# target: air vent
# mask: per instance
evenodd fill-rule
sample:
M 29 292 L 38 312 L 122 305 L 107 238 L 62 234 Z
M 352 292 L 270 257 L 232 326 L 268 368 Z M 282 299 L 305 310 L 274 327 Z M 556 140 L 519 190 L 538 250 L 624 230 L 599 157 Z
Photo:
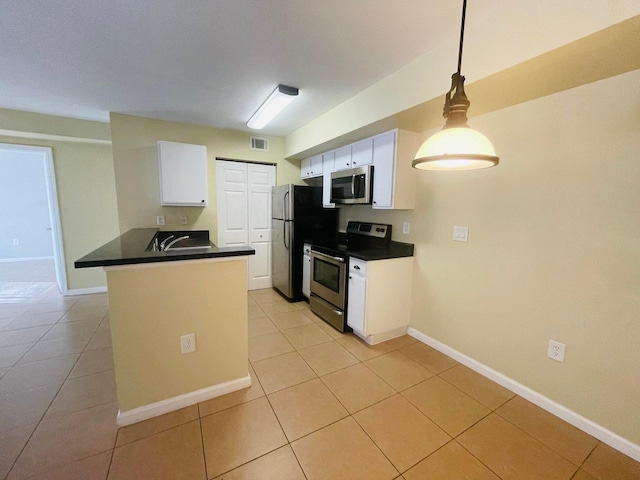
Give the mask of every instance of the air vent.
M 250 137 L 250 147 L 252 150 L 269 151 L 269 140 L 265 138 Z

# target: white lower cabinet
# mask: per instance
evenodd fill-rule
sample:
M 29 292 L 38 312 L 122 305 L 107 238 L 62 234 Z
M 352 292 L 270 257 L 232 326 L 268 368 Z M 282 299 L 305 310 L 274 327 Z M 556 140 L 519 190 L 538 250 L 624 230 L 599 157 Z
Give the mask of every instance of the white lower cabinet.
M 312 245 L 305 243 L 303 247 L 303 268 L 302 291 L 303 295 L 309 298 L 310 296 L 310 281 L 311 259 L 310 254 Z
M 368 261 L 353 258 L 349 258 L 349 284 L 347 310 L 347 323 L 359 337 L 363 338 L 368 343 L 373 345 L 401 335 L 406 333 L 409 322 L 413 257 L 403 257 L 391 259 Z

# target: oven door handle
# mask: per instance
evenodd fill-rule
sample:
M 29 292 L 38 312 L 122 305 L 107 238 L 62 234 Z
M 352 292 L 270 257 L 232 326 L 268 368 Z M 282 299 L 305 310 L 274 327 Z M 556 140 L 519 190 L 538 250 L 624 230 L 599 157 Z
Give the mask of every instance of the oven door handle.
M 329 255 L 313 250 L 312 249 L 312 254 L 326 259 L 330 259 L 336 261 L 336 262 L 345 263 L 345 261 L 343 258 Z

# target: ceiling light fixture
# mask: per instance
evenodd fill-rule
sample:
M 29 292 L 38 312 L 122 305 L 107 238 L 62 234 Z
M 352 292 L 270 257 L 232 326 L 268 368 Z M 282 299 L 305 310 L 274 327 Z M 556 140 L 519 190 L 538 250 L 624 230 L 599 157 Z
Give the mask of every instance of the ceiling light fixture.
M 460 75 L 467 1 L 463 0 L 462 15 L 457 72 L 453 74 L 451 87 L 446 96 L 443 115 L 446 119 L 443 129 L 426 140 L 419 149 L 412 164 L 414 168 L 429 170 L 466 170 L 486 168 L 497 165 L 499 160 L 491 143 L 484 135 L 470 128 L 467 123 L 467 113 L 470 103 L 464 91 L 465 76 Z
M 252 116 L 247 123 L 247 127 L 254 129 L 261 129 L 265 126 L 287 106 L 292 100 L 298 96 L 299 90 L 296 88 L 284 85 L 278 85 L 276 88 Z

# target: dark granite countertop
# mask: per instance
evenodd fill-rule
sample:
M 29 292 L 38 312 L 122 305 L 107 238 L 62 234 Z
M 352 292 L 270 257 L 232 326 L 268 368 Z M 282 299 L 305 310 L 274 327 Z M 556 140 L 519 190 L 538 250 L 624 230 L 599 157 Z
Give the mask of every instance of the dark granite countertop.
M 412 257 L 414 254 L 414 245 L 409 243 L 391 241 L 389 248 L 351 249 L 346 243 L 346 236 L 339 237 L 335 240 L 331 241 L 315 241 L 311 240 L 306 243 L 317 246 L 319 251 L 325 251 L 325 253 L 331 254 L 331 250 L 339 251 L 349 257 L 357 258 L 366 261 L 382 260 L 406 257 Z
M 347 249 L 347 254 L 352 257 L 367 261 L 380 260 L 407 257 L 412 257 L 414 254 L 414 245 L 412 244 L 392 241 L 390 247 L 385 249 L 376 248 L 352 251 Z
M 141 228 L 130 230 L 122 235 L 81 258 L 74 263 L 75 268 L 85 268 L 163 262 L 251 255 L 255 255 L 255 250 L 249 246 L 227 247 L 217 247 L 209 242 L 212 247 L 195 248 L 187 250 L 165 251 L 146 251 L 154 236 L 159 230 L 154 228 Z

